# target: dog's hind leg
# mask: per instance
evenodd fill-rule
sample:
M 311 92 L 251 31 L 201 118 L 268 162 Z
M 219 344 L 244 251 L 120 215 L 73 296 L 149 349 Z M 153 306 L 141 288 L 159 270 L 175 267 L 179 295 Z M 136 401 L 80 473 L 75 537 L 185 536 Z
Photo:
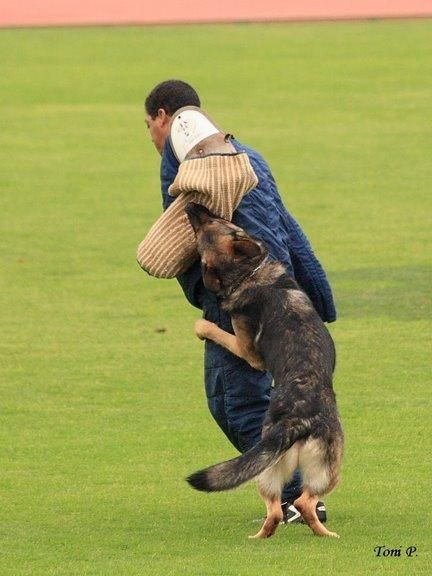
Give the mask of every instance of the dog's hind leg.
M 260 488 L 260 493 L 262 497 L 265 501 L 267 512 L 266 518 L 261 528 L 258 533 L 248 537 L 253 539 L 262 538 L 269 538 L 274 534 L 280 523 L 283 519 L 283 515 L 281 505 L 281 500 L 280 496 L 271 498 L 266 496 L 262 493 Z
M 250 538 L 267 538 L 273 535 L 283 519 L 283 514 L 281 504 L 281 496 L 283 487 L 291 477 L 298 464 L 298 456 L 300 443 L 296 442 L 291 447 L 274 465 L 264 471 L 258 478 L 258 490 L 266 505 L 267 511 L 267 516 L 260 531 L 254 536 Z
M 281 497 L 282 489 L 287 479 L 291 477 L 297 463 L 297 447 L 293 446 L 281 459 L 272 466 L 264 471 L 258 478 L 258 488 L 260 495 L 264 501 L 266 506 L 267 512 L 266 518 L 259 532 L 249 538 L 267 538 L 273 535 L 283 519 L 283 514 L 281 504 Z
M 316 513 L 316 507 L 318 500 L 318 496 L 314 495 L 309 488 L 306 487 L 299 498 L 295 500 L 293 504 L 299 511 L 305 521 L 314 533 L 319 536 L 326 536 L 339 538 L 337 533 L 329 531 L 320 521 Z
M 299 467 L 302 473 L 304 489 L 300 497 L 294 502 L 294 506 L 298 509 L 305 521 L 316 535 L 323 536 L 339 537 L 336 533 L 332 532 L 325 528 L 318 518 L 316 511 L 316 505 L 318 501 L 318 495 L 322 496 L 331 492 L 338 482 L 340 463 L 342 455 L 342 442 L 336 430 L 333 435 L 332 441 L 325 441 L 321 438 L 309 438 L 303 445 L 299 453 Z

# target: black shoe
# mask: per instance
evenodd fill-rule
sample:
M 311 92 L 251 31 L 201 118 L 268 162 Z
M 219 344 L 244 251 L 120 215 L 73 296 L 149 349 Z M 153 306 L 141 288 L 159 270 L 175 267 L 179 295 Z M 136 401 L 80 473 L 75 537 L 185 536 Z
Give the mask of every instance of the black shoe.
M 286 503 L 282 503 L 283 523 L 287 524 L 298 523 L 305 523 L 300 513 L 294 505 L 288 502 L 284 502 Z M 316 508 L 317 515 L 319 520 L 323 523 L 325 523 L 327 519 L 326 508 L 324 502 L 318 501 Z
M 282 503 L 283 521 L 286 524 L 299 523 L 303 522 L 302 516 L 301 516 L 300 512 L 296 509 L 294 505 L 288 502 L 284 502 L 286 503 Z
M 317 502 L 316 510 L 319 521 L 324 524 L 327 520 L 327 516 L 326 509 L 324 502 L 320 501 Z

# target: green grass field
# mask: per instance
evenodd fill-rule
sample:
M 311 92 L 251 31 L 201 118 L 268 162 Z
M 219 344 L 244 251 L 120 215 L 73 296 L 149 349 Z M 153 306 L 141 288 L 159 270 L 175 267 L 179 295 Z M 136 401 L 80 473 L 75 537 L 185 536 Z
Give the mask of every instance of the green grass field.
M 1 561 L 0 576 L 136 576 L 206 576 L 428 574 L 431 566 L 431 495 L 430 306 L 432 138 L 432 21 L 419 21 L 178 27 L 23 30 L 0 30 L 0 77 L 1 351 Z M 176 282 L 151 279 L 135 263 L 135 248 L 160 212 L 159 160 L 144 126 L 143 99 L 156 82 L 171 77 L 185 78 L 197 87 L 207 110 L 228 131 L 262 152 L 270 162 L 286 203 L 307 232 L 332 281 L 340 318 L 331 328 L 339 352 L 335 384 L 346 435 L 346 452 L 341 486 L 327 500 L 330 528 L 342 535 L 339 541 L 314 538 L 305 526 L 284 527 L 269 541 L 248 541 L 264 508 L 252 485 L 231 493 L 205 495 L 192 491 L 183 480 L 189 472 L 235 454 L 208 414 L 202 383 L 202 344 L 193 335 L 193 322 L 200 314 L 186 303 Z M 374 555 L 377 545 L 401 550 L 401 557 Z M 418 548 L 412 558 L 404 553 L 409 545 Z

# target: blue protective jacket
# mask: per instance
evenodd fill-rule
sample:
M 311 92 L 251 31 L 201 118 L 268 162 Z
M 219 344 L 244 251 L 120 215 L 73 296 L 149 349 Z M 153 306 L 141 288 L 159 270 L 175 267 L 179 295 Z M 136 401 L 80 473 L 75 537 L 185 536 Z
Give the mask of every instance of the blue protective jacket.
M 258 178 L 258 184 L 250 193 L 245 196 L 233 215 L 232 221 L 252 236 L 264 242 L 269 249 L 270 257 L 281 262 L 286 266 L 287 272 L 291 274 L 308 295 L 324 322 L 333 322 L 337 317 L 332 292 L 325 273 L 314 253 L 306 236 L 296 221 L 283 205 L 275 181 L 268 165 L 262 156 L 254 150 L 240 144 L 235 138 L 230 141 L 238 151 L 247 153 L 253 168 Z M 189 302 L 196 307 L 202 309 L 204 293 L 199 263 L 198 262 L 185 273 L 177 277 Z M 179 165 L 167 138 L 161 162 L 161 181 L 164 210 L 176 199 L 168 194 L 168 189 L 176 176 Z

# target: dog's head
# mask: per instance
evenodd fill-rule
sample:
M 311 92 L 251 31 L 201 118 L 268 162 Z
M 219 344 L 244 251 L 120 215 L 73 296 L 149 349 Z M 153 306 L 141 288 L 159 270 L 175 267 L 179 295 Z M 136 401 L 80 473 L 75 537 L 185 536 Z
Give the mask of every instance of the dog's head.
M 236 285 L 260 264 L 266 258 L 268 251 L 262 244 L 249 236 L 244 230 L 228 221 L 216 216 L 203 206 L 195 203 L 189 203 L 186 207 L 186 212 L 190 222 L 196 234 L 198 250 L 201 259 L 202 273 L 204 284 L 209 290 L 223 297 L 230 293 L 230 289 Z

